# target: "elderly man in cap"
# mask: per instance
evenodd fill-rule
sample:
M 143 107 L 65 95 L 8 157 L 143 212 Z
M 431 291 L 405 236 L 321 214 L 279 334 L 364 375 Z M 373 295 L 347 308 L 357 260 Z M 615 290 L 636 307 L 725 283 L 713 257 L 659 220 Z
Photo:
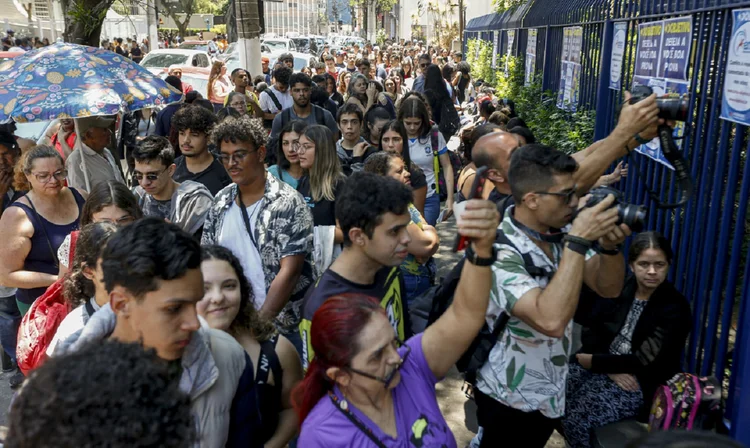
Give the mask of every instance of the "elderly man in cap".
M 293 70 L 294 68 L 294 56 L 290 53 L 282 53 L 278 58 L 278 62 L 280 62 L 287 67 Z
M 72 152 L 66 161 L 66 167 L 68 171 L 68 186 L 90 192 L 92 187 L 100 182 L 114 180 L 124 183 L 121 171 L 117 164 L 118 162 L 106 147 L 110 143 L 111 135 L 110 127 L 115 123 L 114 118 L 98 116 L 77 119 L 77 128 L 81 138 L 80 147 Z
M 261 59 L 262 67 L 262 73 L 264 77 L 264 81 L 268 84 L 272 83 L 271 82 L 271 74 L 272 76 L 271 70 L 269 66 L 270 62 L 269 58 L 265 56 L 264 55 Z

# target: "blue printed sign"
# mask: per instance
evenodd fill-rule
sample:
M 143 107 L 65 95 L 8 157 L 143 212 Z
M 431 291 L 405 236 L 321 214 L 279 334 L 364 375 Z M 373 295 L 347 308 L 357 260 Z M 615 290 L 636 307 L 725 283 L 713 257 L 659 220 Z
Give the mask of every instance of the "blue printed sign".
M 750 125 L 750 9 L 733 10 L 733 29 L 728 51 L 721 111 L 721 118 L 745 125 Z
M 627 22 L 616 22 L 614 25 L 613 39 L 611 55 L 610 70 L 610 76 L 609 89 L 620 90 L 622 74 L 622 64 L 624 52 L 627 33 Z
M 687 70 L 692 38 L 692 17 L 688 16 L 665 20 L 664 25 L 663 37 L 661 47 L 661 59 L 660 63 L 659 76 L 665 78 L 683 80 L 687 80 Z
M 658 77 L 659 60 L 661 53 L 661 49 L 662 37 L 664 25 L 663 21 L 653 22 L 643 23 L 639 25 L 639 38 L 636 51 L 635 76 L 648 77 Z

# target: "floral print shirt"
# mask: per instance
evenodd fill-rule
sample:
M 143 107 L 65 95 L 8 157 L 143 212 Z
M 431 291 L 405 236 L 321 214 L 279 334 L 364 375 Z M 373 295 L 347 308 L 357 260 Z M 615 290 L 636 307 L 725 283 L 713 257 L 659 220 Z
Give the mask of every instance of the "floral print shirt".
M 312 283 L 313 220 L 310 211 L 301 195 L 285 183 L 281 182 L 269 173 L 266 173 L 266 183 L 264 199 L 255 224 L 255 237 L 262 262 L 266 290 L 267 292 L 280 270 L 281 259 L 288 256 L 305 254 L 303 270 L 287 304 L 278 315 L 275 322 L 280 332 L 285 333 L 296 331 L 300 321 L 300 309 L 305 292 Z M 237 185 L 232 183 L 217 193 L 212 206 L 205 221 L 201 243 L 205 245 L 218 244 L 227 211 L 235 200 L 239 191 Z
M 538 410 L 548 418 L 563 417 L 565 405 L 565 390 L 572 336 L 572 320 L 568 325 L 562 338 L 549 337 L 539 332 L 529 325 L 511 314 L 512 310 L 519 298 L 534 288 L 546 288 L 549 280 L 545 278 L 532 277 L 526 270 L 521 253 L 528 253 L 536 266 L 552 273 L 556 272 L 562 256 L 562 243 L 551 244 L 553 258 L 549 258 L 529 237 L 513 224 L 510 217 L 514 207 L 507 210 L 501 225 L 501 229 L 518 250 L 506 245 L 499 245 L 497 260 L 492 267 L 493 280 L 486 320 L 491 329 L 502 311 L 509 313 L 511 317 L 490 353 L 489 359 L 477 373 L 477 386 L 482 392 L 509 407 L 527 412 Z M 590 250 L 585 259 L 592 257 L 595 253 Z

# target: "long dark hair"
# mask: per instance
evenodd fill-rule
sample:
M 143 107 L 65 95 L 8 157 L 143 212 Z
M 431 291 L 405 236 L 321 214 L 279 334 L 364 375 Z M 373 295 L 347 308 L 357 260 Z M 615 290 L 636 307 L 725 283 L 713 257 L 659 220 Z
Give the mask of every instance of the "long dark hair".
M 94 269 L 102 249 L 110 238 L 117 230 L 117 225 L 110 223 L 102 222 L 89 224 L 83 227 L 79 234 L 75 247 L 75 252 L 72 264 L 63 285 L 63 294 L 66 301 L 74 308 L 81 305 L 95 295 L 94 283 L 84 275 L 84 268 Z
M 397 120 L 402 122 L 407 118 L 420 118 L 422 121 L 419 131 L 419 136 L 420 140 L 426 138 L 429 134 L 431 128 L 430 115 L 430 111 L 425 101 L 420 96 L 414 95 L 410 95 L 402 100 L 397 113 Z
M 262 318 L 255 308 L 252 289 L 245 275 L 241 264 L 235 255 L 228 249 L 222 246 L 216 245 L 206 245 L 201 247 L 201 260 L 204 261 L 213 259 L 227 262 L 232 268 L 237 276 L 240 288 L 240 308 L 238 314 L 230 325 L 228 332 L 235 336 L 242 331 L 249 330 L 254 338 L 261 342 L 269 339 L 277 332 L 272 322 Z
M 434 98 L 436 102 L 446 99 L 450 100 L 450 96 L 440 69 L 437 65 L 431 64 L 426 67 L 424 87 L 425 96 Z
M 90 193 L 86 201 L 82 210 L 80 222 L 81 227 L 91 223 L 93 218 L 93 214 L 97 213 L 109 206 L 115 206 L 126 212 L 136 220 L 142 218 L 143 214 L 135 196 L 125 185 L 120 182 L 112 180 L 96 183 Z
M 367 112 L 364 117 L 363 130 L 362 135 L 368 142 L 373 143 L 371 140 L 371 135 L 370 126 L 375 124 L 376 120 L 390 120 L 391 118 L 390 114 L 384 107 L 380 106 L 376 106 L 370 108 Z
M 291 120 L 282 129 L 279 135 L 277 150 L 277 163 L 280 169 L 288 170 L 291 164 L 286 157 L 283 150 L 283 139 L 286 134 L 291 132 L 302 135 L 307 126 L 306 122 L 299 120 Z
M 382 140 L 385 133 L 389 131 L 393 131 L 398 133 L 401 136 L 403 143 L 401 155 L 407 167 L 411 168 L 411 161 L 409 149 L 409 141 L 406 129 L 402 121 L 396 120 L 392 120 L 385 124 L 381 131 L 381 134 L 379 142 L 379 150 L 384 151 Z
M 635 263 L 642 253 L 648 249 L 654 249 L 661 250 L 664 254 L 669 264 L 672 265 L 673 256 L 673 252 L 669 242 L 660 232 L 653 231 L 639 233 L 634 238 L 629 249 L 628 258 L 628 263 Z

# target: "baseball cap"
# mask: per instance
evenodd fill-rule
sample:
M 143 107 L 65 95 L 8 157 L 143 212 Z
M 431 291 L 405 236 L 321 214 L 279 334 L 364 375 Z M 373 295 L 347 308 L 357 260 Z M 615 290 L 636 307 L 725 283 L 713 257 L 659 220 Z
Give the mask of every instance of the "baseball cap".
M 108 116 L 95 116 L 91 117 L 77 118 L 78 128 L 78 133 L 83 136 L 89 129 L 94 128 L 99 128 L 108 129 L 115 123 L 115 119 Z
M 292 60 L 294 59 L 293 55 L 290 53 L 282 53 L 278 58 L 279 61 Z
M 270 62 L 269 58 L 264 56 L 264 57 L 261 58 L 262 62 L 266 62 L 266 63 Z

